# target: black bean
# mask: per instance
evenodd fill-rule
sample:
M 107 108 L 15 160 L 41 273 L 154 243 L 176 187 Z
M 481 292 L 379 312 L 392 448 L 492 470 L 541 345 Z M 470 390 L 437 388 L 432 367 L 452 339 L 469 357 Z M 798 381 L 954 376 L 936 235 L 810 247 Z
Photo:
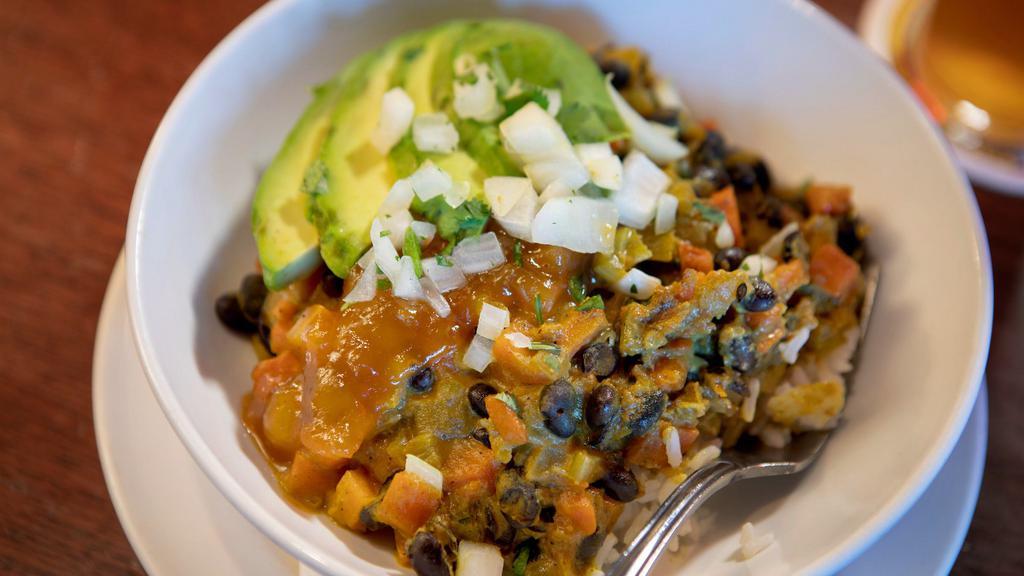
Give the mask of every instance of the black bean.
M 742 301 L 745 297 L 747 293 L 748 289 L 746 283 L 742 283 L 737 286 L 736 293 L 736 299 Z
M 694 178 L 699 181 L 704 181 L 710 186 L 712 190 L 719 190 L 729 185 L 730 181 L 726 172 L 723 168 L 715 165 L 702 165 L 696 171 Z
M 613 87 L 620 90 L 629 84 L 631 75 L 630 67 L 627 63 L 613 59 L 601 59 L 599 65 L 603 75 L 612 74 L 611 81 Z
M 435 376 L 431 366 L 424 366 L 410 377 L 408 381 L 408 385 L 411 390 L 418 393 L 425 393 L 431 390 L 435 382 Z
M 568 438 L 574 434 L 576 429 L 578 393 L 574 387 L 565 379 L 561 378 L 545 387 L 540 396 L 540 409 L 544 419 L 544 424 L 552 433 L 561 438 Z
M 592 391 L 587 400 L 585 408 L 585 414 L 587 423 L 591 428 L 600 429 L 613 424 L 618 420 L 620 408 L 619 403 L 619 394 L 613 386 L 606 384 L 600 384 Z
M 714 262 L 715 268 L 727 271 L 732 271 L 738 268 L 748 254 L 742 248 L 736 247 L 730 247 L 718 251 L 714 257 Z
M 582 358 L 582 367 L 584 372 L 592 373 L 599 378 L 603 378 L 608 376 L 614 371 L 617 360 L 615 352 L 611 345 L 605 342 L 598 342 L 590 345 L 583 351 Z
M 786 236 L 783 241 L 782 257 L 783 261 L 788 261 L 796 259 L 806 259 L 809 254 L 809 248 L 799 231 L 794 231 Z
M 451 570 L 445 561 L 442 547 L 437 538 L 429 532 L 419 531 L 409 544 L 408 553 L 410 564 L 418 576 L 447 576 L 451 574 Z
M 680 178 L 689 179 L 693 177 L 693 166 L 690 157 L 685 157 L 676 163 L 676 171 Z
M 638 496 L 639 490 L 638 482 L 636 477 L 628 468 L 621 466 L 615 466 L 604 475 L 596 484 L 600 488 L 611 498 L 620 502 L 629 502 L 633 500 Z
M 516 531 L 505 516 L 501 511 L 488 506 L 486 509 L 486 531 L 490 536 L 495 545 L 499 546 L 502 550 L 507 551 L 515 541 Z
M 487 429 L 483 427 L 478 427 L 471 432 L 471 437 L 479 442 L 488 448 L 492 447 L 491 446 L 489 435 Z
M 763 160 L 758 160 L 753 167 L 758 183 L 762 191 L 766 191 L 770 190 L 772 183 L 771 173 L 766 164 Z
M 488 412 L 485 403 L 485 399 L 489 396 L 496 394 L 498 391 L 493 387 L 483 382 L 479 382 L 470 387 L 468 393 L 468 397 L 470 405 L 474 413 L 483 418 L 488 417 Z
M 248 319 L 243 313 L 236 294 L 232 293 L 221 295 L 215 302 L 215 311 L 218 318 L 226 327 L 240 334 L 252 334 L 256 332 L 258 328 L 256 324 Z
M 667 398 L 664 392 L 660 390 L 648 390 L 640 393 L 634 393 L 634 401 L 625 408 L 626 419 L 633 437 L 640 436 L 652 428 L 657 422 L 666 407 Z
M 275 356 L 275 352 L 271 349 L 270 338 L 271 330 L 269 325 L 264 321 L 261 314 L 261 317 L 257 326 L 257 333 L 262 344 L 270 355 Z
M 336 275 L 328 269 L 325 270 L 321 279 L 321 288 L 325 295 L 331 298 L 338 298 L 343 295 L 344 287 L 344 280 Z
M 745 192 L 753 190 L 758 184 L 756 172 L 752 166 L 744 163 L 740 163 L 727 168 L 727 173 L 732 184 L 737 192 Z
M 755 365 L 757 361 L 756 354 L 750 335 L 744 334 L 728 341 L 728 348 L 727 353 L 722 356 L 729 358 L 729 365 L 736 370 L 742 372 L 746 372 L 752 369 Z
M 844 216 L 838 221 L 837 232 L 837 245 L 847 254 L 851 256 L 860 249 L 862 245 L 862 241 L 857 232 L 857 227 L 858 223 L 856 219 L 848 216 Z
M 359 520 L 367 532 L 373 532 L 382 528 L 381 524 L 376 520 L 375 511 L 377 500 L 373 504 L 363 507 L 360 511 L 359 516 Z
M 261 314 L 263 305 L 268 292 L 261 274 L 249 274 L 243 280 L 238 295 L 239 304 L 242 312 L 250 322 L 254 324 L 258 322 Z
M 699 150 L 699 155 L 706 160 L 723 160 L 727 153 L 727 151 L 724 139 L 718 131 L 712 130 L 708 130 Z
M 782 200 L 774 196 L 765 196 L 757 206 L 754 211 L 758 217 L 764 220 L 771 226 L 779 228 L 785 225 L 783 216 L 785 205 Z
M 576 562 L 580 565 L 588 565 L 596 556 L 607 535 L 599 529 L 598 531 L 583 538 L 578 545 L 576 553 Z
M 533 484 L 525 480 L 516 472 L 506 470 L 499 478 L 497 488 L 499 495 L 499 505 L 501 510 L 513 525 L 517 527 L 525 527 L 531 525 L 538 517 L 541 507 L 536 494 L 536 490 Z
M 772 308 L 775 304 L 777 297 L 776 293 L 769 283 L 760 278 L 753 279 L 753 289 L 751 293 L 747 294 L 743 301 L 743 305 L 748 311 L 755 312 L 763 312 Z

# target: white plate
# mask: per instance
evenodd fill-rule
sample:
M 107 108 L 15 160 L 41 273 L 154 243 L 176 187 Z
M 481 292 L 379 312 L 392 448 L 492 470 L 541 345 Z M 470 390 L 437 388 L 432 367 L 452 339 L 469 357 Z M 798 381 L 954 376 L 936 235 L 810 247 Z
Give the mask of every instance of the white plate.
M 1024 196 L 1024 169 L 1016 169 L 987 155 L 953 146 L 959 161 L 971 179 L 983 185 L 1017 196 Z M 905 0 L 868 0 L 861 12 L 857 28 L 861 37 L 868 46 L 888 62 L 892 61 L 891 44 L 893 21 L 899 8 L 904 4 Z
M 150 575 L 207 574 L 249 576 L 297 574 L 299 563 L 271 542 L 230 505 L 196 466 L 165 418 L 150 389 L 133 345 L 125 295 L 123 257 L 114 268 L 98 325 L 93 370 L 94 418 L 99 452 L 108 488 L 120 521 L 138 557 Z M 987 397 L 983 387 L 970 419 L 953 453 L 929 488 L 897 525 L 871 548 L 841 572 L 847 576 L 886 574 L 946 574 L 959 551 L 972 515 L 980 485 L 985 454 L 987 422 Z M 753 511 L 731 506 L 726 510 L 721 497 L 708 505 L 719 510 L 715 523 L 741 522 Z M 736 535 L 727 544 L 735 549 L 739 544 Z

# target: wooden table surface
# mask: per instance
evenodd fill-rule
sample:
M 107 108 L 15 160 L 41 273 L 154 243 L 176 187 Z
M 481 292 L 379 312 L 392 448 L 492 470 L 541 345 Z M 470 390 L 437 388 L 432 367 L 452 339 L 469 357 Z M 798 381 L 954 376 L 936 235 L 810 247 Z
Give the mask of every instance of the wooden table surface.
M 260 4 L 255 0 L 117 1 L 1 0 L 0 5 L 0 176 L 0 353 L 5 367 L 0 374 L 0 574 L 139 574 L 143 572 L 115 516 L 100 469 L 94 437 L 91 406 L 91 358 L 98 313 L 109 274 L 120 249 L 136 175 L 150 139 L 164 111 L 192 70 L 223 36 Z M 1024 574 L 1024 397 L 1020 374 L 1024 372 L 1024 202 L 978 188 L 977 196 L 987 226 L 995 277 L 995 324 L 987 372 L 991 406 L 989 450 L 982 492 L 968 538 L 954 570 L 959 574 Z M 861 0 L 829 0 L 821 3 L 847 25 L 855 21 Z

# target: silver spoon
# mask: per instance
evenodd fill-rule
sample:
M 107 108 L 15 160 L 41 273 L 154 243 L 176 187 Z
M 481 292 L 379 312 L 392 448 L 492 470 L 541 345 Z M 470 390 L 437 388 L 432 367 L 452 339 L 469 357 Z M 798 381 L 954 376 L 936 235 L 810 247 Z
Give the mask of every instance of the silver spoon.
M 644 576 L 648 574 L 681 524 L 707 500 L 721 489 L 740 480 L 763 477 L 796 474 L 810 466 L 819 454 L 831 431 L 805 433 L 795 436 L 793 442 L 783 448 L 771 448 L 761 444 L 753 450 L 730 449 L 724 452 L 719 459 L 697 470 L 680 483 L 654 513 L 643 529 L 622 555 L 605 574 L 609 576 Z M 865 272 L 865 294 L 861 309 L 860 340 L 863 341 L 875 299 L 880 272 L 878 265 L 870 265 Z M 854 356 L 859 356 L 860 346 Z

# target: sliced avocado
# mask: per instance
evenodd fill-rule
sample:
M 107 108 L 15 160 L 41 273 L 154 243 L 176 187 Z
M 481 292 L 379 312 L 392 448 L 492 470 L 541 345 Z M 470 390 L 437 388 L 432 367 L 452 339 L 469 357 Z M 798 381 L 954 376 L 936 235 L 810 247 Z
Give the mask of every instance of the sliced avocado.
M 262 174 L 252 205 L 252 227 L 257 246 L 265 283 L 271 289 L 279 289 L 311 271 L 320 261 L 318 246 L 319 240 L 317 229 L 306 219 L 307 198 L 302 189 L 303 180 L 309 167 L 319 155 L 321 146 L 330 129 L 330 116 L 337 104 L 347 79 L 355 69 L 363 67 L 371 55 L 366 55 L 346 70 L 313 90 L 314 99 L 291 131 L 270 165 Z

